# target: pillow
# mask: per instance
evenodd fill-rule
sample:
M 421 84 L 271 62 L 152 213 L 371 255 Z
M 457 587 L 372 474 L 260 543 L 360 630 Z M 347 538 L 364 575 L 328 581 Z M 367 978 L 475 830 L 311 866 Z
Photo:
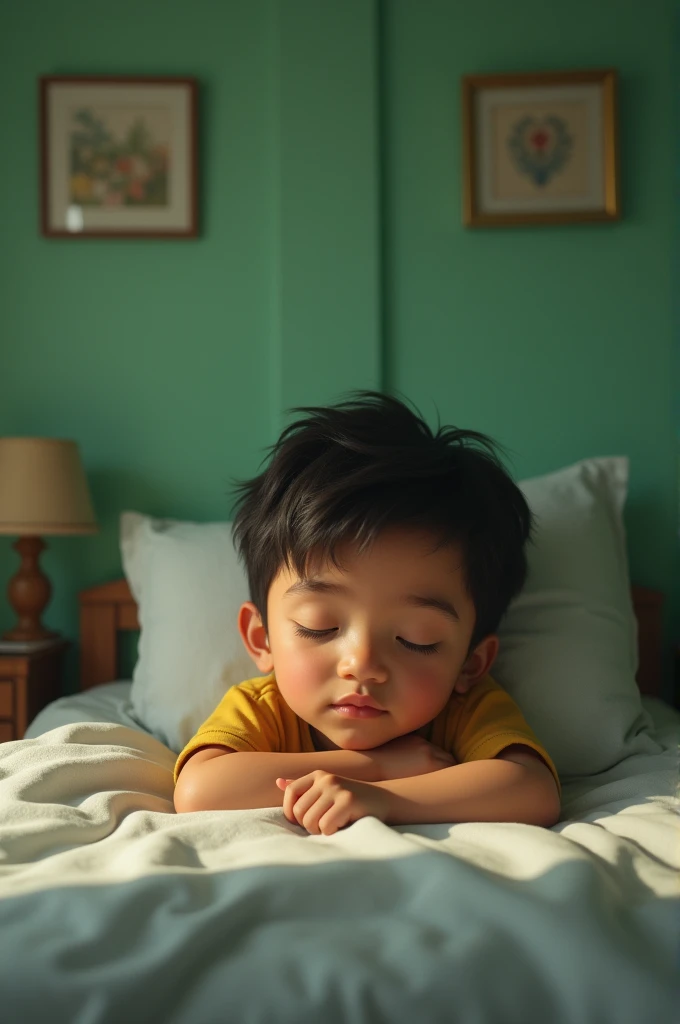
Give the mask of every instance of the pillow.
M 652 723 L 642 706 L 635 678 L 637 666 L 637 631 L 631 597 L 623 518 L 628 482 L 628 460 L 623 457 L 587 459 L 556 472 L 519 483 L 536 520 L 534 543 L 528 546 L 529 577 L 520 595 L 511 604 L 499 628 L 500 652 L 491 674 L 509 691 L 555 762 L 558 772 L 565 777 L 598 774 L 632 753 L 658 752 L 649 731 Z
M 150 518 L 134 512 L 124 512 L 121 517 L 121 549 L 124 571 L 138 606 L 141 632 L 130 697 L 135 716 L 152 734 L 178 753 L 215 708 L 229 686 L 260 674 L 244 647 L 236 625 L 238 609 L 249 597 L 247 579 L 233 546 L 231 523 L 200 524 Z

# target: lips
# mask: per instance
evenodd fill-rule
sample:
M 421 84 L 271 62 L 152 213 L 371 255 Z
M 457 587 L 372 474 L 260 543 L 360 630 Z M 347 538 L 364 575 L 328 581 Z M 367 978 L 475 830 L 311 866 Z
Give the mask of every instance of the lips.
M 331 706 L 332 710 L 337 714 L 345 718 L 352 719 L 365 719 L 379 717 L 387 712 L 369 697 L 364 695 L 353 693 L 349 693 L 341 698 Z
M 372 706 L 358 706 L 354 704 L 341 704 L 331 705 L 331 710 L 338 715 L 347 719 L 364 719 L 380 717 L 387 712 Z
M 377 711 L 383 711 L 383 708 L 367 696 L 356 694 L 347 694 L 334 703 L 333 707 L 348 706 L 353 706 L 359 708 L 370 708 Z

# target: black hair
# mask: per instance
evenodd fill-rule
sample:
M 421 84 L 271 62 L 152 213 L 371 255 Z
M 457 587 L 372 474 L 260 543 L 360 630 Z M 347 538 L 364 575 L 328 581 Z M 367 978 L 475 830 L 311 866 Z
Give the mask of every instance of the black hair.
M 270 446 L 271 462 L 261 474 L 247 481 L 234 481 L 238 495 L 233 523 L 234 539 L 247 572 L 251 598 L 267 628 L 267 598 L 270 586 L 283 565 L 305 577 L 312 558 L 339 563 L 335 553 L 338 545 L 352 540 L 363 553 L 384 528 L 398 524 L 430 530 L 440 546 L 459 543 L 464 559 L 464 580 L 477 614 L 469 651 L 486 636 L 495 632 L 511 600 L 523 587 L 527 572 L 525 548 L 534 523 L 524 495 L 510 477 L 495 449 L 502 447 L 481 432 L 439 425 L 435 434 L 419 414 L 397 398 L 373 391 L 352 391 L 347 399 L 328 407 L 298 407 L 289 411 L 305 415 L 286 426 L 275 445 Z

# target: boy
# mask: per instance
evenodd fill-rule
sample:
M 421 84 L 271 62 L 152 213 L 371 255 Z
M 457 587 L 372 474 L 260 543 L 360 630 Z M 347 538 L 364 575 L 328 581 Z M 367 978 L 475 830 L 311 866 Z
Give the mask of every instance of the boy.
M 525 547 L 531 531 L 531 511 L 495 453 L 493 441 L 477 432 L 441 426 L 436 434 L 401 401 L 375 392 L 356 392 L 354 398 L 332 407 L 295 409 L 308 415 L 284 428 L 265 472 L 240 485 L 233 533 L 246 567 L 252 600 L 241 607 L 237 624 L 244 644 L 263 675 L 230 688 L 218 706 L 181 753 L 176 764 L 174 804 L 177 811 L 283 806 L 285 817 L 313 834 L 328 835 L 366 815 L 391 824 L 479 821 L 513 821 L 550 827 L 560 818 L 559 780 L 554 766 L 510 697 L 489 676 L 499 645 L 496 629 L 510 601 L 522 588 L 527 570 Z

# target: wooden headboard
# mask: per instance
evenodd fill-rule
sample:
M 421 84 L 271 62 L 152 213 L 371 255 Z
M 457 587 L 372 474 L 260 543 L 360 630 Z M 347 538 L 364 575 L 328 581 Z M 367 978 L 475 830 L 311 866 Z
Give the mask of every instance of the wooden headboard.
M 125 579 L 84 590 L 80 595 L 81 688 L 84 690 L 119 678 L 117 637 L 120 631 L 139 630 L 139 624 L 136 604 Z M 660 592 L 647 588 L 632 586 L 632 597 L 634 609 L 638 623 L 638 642 L 639 664 L 637 681 L 642 694 L 660 695 L 661 689 L 662 635 L 662 616 L 663 596 Z

